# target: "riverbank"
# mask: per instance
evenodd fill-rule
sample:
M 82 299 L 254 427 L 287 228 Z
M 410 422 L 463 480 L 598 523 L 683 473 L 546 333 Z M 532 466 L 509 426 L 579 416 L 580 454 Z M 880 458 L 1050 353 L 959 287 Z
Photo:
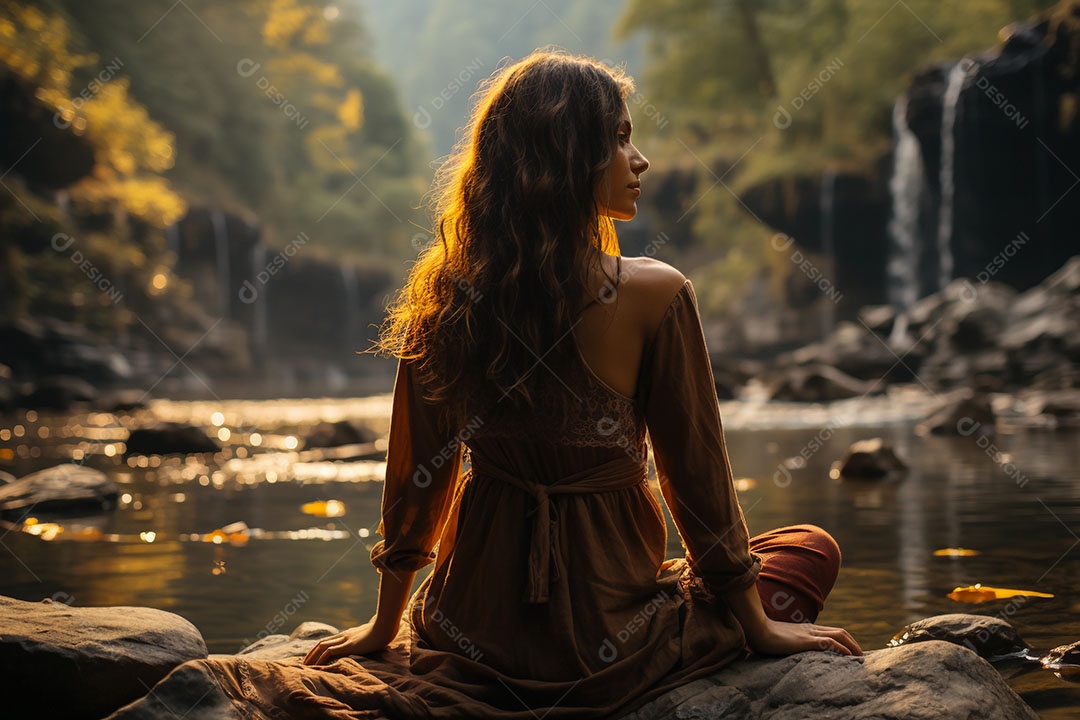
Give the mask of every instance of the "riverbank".
M 731 665 L 718 674 L 674 690 L 626 716 L 627 720 L 648 720 L 678 716 L 780 719 L 794 712 L 823 720 L 838 720 L 858 716 L 901 716 L 914 720 L 977 716 L 986 720 L 1017 720 L 1038 717 L 1007 685 L 992 662 L 1010 674 L 1052 672 L 1042 667 L 1050 661 L 1074 662 L 1070 647 L 1052 651 L 1042 661 L 1006 621 L 963 614 L 931 618 L 899 631 L 889 648 L 873 650 L 858 658 L 814 651 L 785 658 L 751 657 Z M 0 618 L 6 631 L 0 638 L 0 670 L 22 690 L 9 705 L 14 711 L 59 713 L 70 719 L 159 720 L 175 715 L 178 709 L 193 720 L 242 717 L 242 713 L 198 663 L 181 666 L 185 661 L 207 659 L 206 645 L 198 631 L 180 616 L 146 608 L 76 608 L 52 600 L 31 604 L 0 597 Z M 255 664 L 265 661 L 297 662 L 321 638 L 339 631 L 336 627 L 307 621 L 288 634 L 268 634 L 238 652 L 236 657 Z M 49 692 L 59 685 L 66 689 L 59 695 Z

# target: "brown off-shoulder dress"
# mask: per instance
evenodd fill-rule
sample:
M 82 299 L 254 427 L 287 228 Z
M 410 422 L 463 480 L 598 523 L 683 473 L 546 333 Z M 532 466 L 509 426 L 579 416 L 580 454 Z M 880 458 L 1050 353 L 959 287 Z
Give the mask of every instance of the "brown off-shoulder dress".
M 191 661 L 186 672 L 212 676 L 239 717 L 356 720 L 362 718 L 614 718 L 686 682 L 716 672 L 744 654 L 744 635 L 723 597 L 753 585 L 770 559 L 784 555 L 777 535 L 750 540 L 733 484 L 710 364 L 692 283 L 687 280 L 675 295 L 642 360 L 636 397 L 627 397 L 610 388 L 581 361 L 581 372 L 563 378 L 581 413 L 555 436 L 545 427 L 486 426 L 479 418 L 454 432 L 445 430 L 437 408 L 424 401 L 409 362 L 398 363 L 383 501 L 382 539 L 372 548 L 372 562 L 384 573 L 417 571 L 434 562 L 434 568 L 412 597 L 397 638 L 386 650 L 317 667 L 233 657 Z M 772 581 L 815 616 L 836 575 L 822 580 L 813 565 L 839 566 L 817 541 L 804 543 L 806 561 L 787 583 L 779 560 Z M 685 557 L 666 559 L 667 535 L 663 511 L 647 479 L 646 432 L 650 437 L 660 489 L 686 548 Z M 133 712 L 117 718 L 150 717 Z

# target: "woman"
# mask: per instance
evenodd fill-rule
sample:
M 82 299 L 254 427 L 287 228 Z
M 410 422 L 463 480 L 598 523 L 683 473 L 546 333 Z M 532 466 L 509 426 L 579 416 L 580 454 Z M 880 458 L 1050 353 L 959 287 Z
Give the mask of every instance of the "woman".
M 847 631 L 812 624 L 837 575 L 840 554 L 831 538 L 817 527 L 797 526 L 750 539 L 733 485 L 693 286 L 678 270 L 649 258 L 620 258 L 612 221 L 632 219 L 648 162 L 632 143 L 627 101 L 631 79 L 590 59 L 540 51 L 498 72 L 483 88 L 467 135 L 440 177 L 436 240 L 421 255 L 382 332 L 378 348 L 398 357 L 380 534 L 371 556 L 381 575 L 377 613 L 370 622 L 319 641 L 301 664 L 248 661 L 240 657 L 198 662 L 227 697 L 274 717 L 348 718 L 373 717 L 607 717 L 620 715 L 681 684 L 714 673 L 745 653 L 786 654 L 807 650 L 862 653 Z M 662 511 L 647 482 L 646 433 L 651 440 L 661 491 L 687 549 L 686 559 L 665 560 L 667 534 Z M 409 600 L 417 572 L 434 561 L 434 569 Z
M 442 529 L 434 574 L 421 586 L 408 615 L 417 641 L 457 655 L 476 648 L 492 670 L 525 681 L 529 693 L 544 693 L 535 683 L 553 684 L 552 701 L 594 679 L 602 697 L 620 698 L 716 670 L 742 651 L 741 628 L 751 649 L 774 655 L 819 648 L 852 654 L 859 646 L 842 630 L 774 620 L 764 609 L 758 592 L 764 585 L 776 616 L 815 618 L 834 577 L 835 547 L 821 530 L 805 528 L 782 534 L 802 541 L 807 575 L 820 559 L 827 586 L 799 594 L 808 579 L 773 576 L 755 584 L 762 561 L 750 547 L 732 483 L 691 284 L 676 270 L 655 260 L 619 258 L 612 221 L 633 219 L 648 161 L 630 141 L 629 78 L 590 60 L 539 52 L 495 75 L 475 109 L 472 133 L 443 177 L 438 240 L 420 258 L 385 330 L 380 347 L 399 358 L 381 541 L 371 555 L 382 574 L 378 612 L 370 623 L 321 641 L 304 661 L 312 665 L 380 650 L 397 637 L 416 571 L 428 563 Z M 664 494 L 690 552 L 691 564 L 661 562 L 665 544 L 662 516 L 645 481 L 644 451 L 634 425 L 643 409 Z M 468 445 L 472 468 L 462 489 L 457 486 L 457 445 Z M 694 591 L 727 595 L 699 610 Z M 430 467 L 446 446 L 454 455 L 438 468 Z M 777 550 L 777 537 L 757 543 L 763 553 Z

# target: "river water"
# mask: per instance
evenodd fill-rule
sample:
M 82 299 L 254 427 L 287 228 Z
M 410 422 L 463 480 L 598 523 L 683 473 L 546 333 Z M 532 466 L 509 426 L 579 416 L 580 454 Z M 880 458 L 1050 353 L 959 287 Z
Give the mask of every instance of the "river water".
M 319 420 L 354 419 L 385 435 L 389 425 L 389 395 L 357 399 L 197 402 L 160 401 L 130 417 L 98 413 L 52 417 L 30 413 L 0 421 L 0 468 L 18 476 L 74 458 L 108 473 L 122 488 L 117 510 L 90 518 L 37 518 L 37 524 L 7 523 L 0 532 L 0 594 L 31 601 L 49 597 L 77 606 L 136 605 L 165 609 L 184 616 L 199 628 L 212 652 L 230 653 L 271 632 L 288 632 L 307 619 L 345 627 L 365 621 L 374 613 L 378 578 L 367 557 L 376 535 L 384 465 L 378 461 L 337 461 L 298 451 L 305 430 Z M 906 623 L 931 615 L 957 611 L 1005 617 L 1039 653 L 1080 638 L 1080 475 L 1080 434 L 1009 425 L 990 441 L 967 437 L 919 437 L 912 422 L 934 404 L 932 397 L 890 390 L 889 397 L 820 407 L 727 402 L 721 409 L 740 498 L 752 534 L 799 521 L 818 524 L 836 536 L 844 554 L 844 568 L 819 623 L 847 626 L 866 650 L 883 647 Z M 214 458 L 122 460 L 127 429 L 156 420 L 192 422 L 223 438 L 225 451 Z M 877 436 L 890 440 L 912 467 L 906 478 L 890 483 L 849 483 L 830 478 L 830 466 L 854 440 Z M 1080 704 L 1080 687 L 1039 669 L 1013 677 L 1008 682 L 1045 718 L 1075 717 Z M 1049 592 L 1055 596 L 962 604 L 945 596 L 956 587 L 976 584 Z M 979 554 L 959 557 L 934 555 L 945 548 L 969 548 Z M 673 526 L 668 556 L 682 554 Z

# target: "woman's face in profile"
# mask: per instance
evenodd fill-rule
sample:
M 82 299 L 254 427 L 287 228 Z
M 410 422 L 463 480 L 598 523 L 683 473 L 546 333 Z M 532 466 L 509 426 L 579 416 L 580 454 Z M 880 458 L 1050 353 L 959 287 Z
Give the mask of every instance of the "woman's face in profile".
M 637 213 L 636 201 L 641 195 L 639 176 L 649 168 L 649 162 L 631 142 L 632 125 L 627 107 L 624 102 L 617 129 L 617 147 L 611 163 L 597 187 L 595 199 L 601 214 L 619 220 L 631 220 Z

